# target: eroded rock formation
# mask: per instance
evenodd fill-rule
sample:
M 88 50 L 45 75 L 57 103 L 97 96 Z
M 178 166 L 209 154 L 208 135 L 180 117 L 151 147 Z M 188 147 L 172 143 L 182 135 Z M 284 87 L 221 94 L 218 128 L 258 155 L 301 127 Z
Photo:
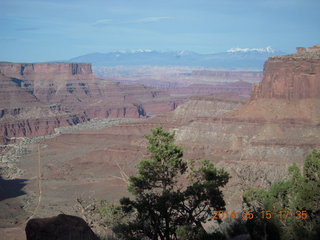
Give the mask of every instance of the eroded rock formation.
M 242 193 L 249 187 L 267 187 L 270 183 L 285 177 L 289 165 L 295 162 L 301 165 L 306 155 L 314 148 L 320 148 L 320 97 L 319 93 L 320 79 L 320 46 L 313 46 L 295 54 L 281 57 L 272 57 L 266 63 L 262 82 L 253 88 L 251 100 L 242 106 L 221 116 L 207 115 L 199 116 L 189 123 L 177 128 L 177 142 L 186 148 L 186 158 L 206 158 L 227 169 L 233 177 L 225 191 L 229 206 L 236 208 L 240 206 Z M 196 110 L 188 109 L 189 113 Z
M 192 84 L 186 87 L 174 88 L 168 90 L 171 94 L 190 95 L 194 95 L 198 96 L 205 95 L 213 95 L 217 97 L 240 98 L 249 98 L 252 84 L 248 82 L 242 81 L 238 81 L 236 82 L 220 82 L 208 84 Z
M 76 124 L 80 122 L 87 121 L 93 118 L 105 118 L 109 117 L 118 118 L 137 118 L 155 114 L 172 110 L 184 100 L 171 99 L 169 95 L 160 90 L 157 90 L 139 85 L 134 85 L 128 86 L 97 78 L 92 74 L 91 65 L 84 63 L 39 63 L 35 64 L 23 63 L 10 63 L 2 62 L 0 66 L 0 125 L 2 142 L 8 141 L 10 137 L 31 136 L 50 134 L 56 126 L 57 127 Z
M 268 121 L 290 123 L 296 122 L 301 123 L 320 124 L 320 45 L 316 45 L 308 48 L 298 48 L 297 53 L 285 56 L 277 57 L 272 57 L 265 63 L 263 80 L 258 84 L 254 84 L 251 96 L 251 100 L 246 106 L 231 114 L 231 118 L 255 121 Z
M 320 98 L 320 83 L 319 79 L 320 69 L 320 45 L 307 48 L 297 48 L 297 53 L 285 56 L 268 58 L 264 66 L 264 74 L 263 79 L 260 83 L 256 84 L 251 95 L 252 99 L 266 98 L 285 99 L 289 101 L 310 98 Z

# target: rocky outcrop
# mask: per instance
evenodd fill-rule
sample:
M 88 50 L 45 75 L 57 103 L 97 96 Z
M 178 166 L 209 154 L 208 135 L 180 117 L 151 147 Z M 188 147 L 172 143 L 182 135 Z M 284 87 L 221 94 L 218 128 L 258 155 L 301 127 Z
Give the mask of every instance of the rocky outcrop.
M 15 137 L 26 137 L 43 136 L 48 135 L 54 132 L 54 129 L 58 127 L 76 125 L 76 124 L 90 120 L 85 114 L 78 114 L 74 115 L 65 115 L 53 117 L 41 118 L 33 119 L 35 118 L 25 119 L 21 119 L 17 121 L 12 121 L 8 122 L 0 123 L 0 128 L 3 132 L 3 142 L 10 141 L 10 138 Z
M 272 57 L 265 63 L 263 80 L 258 84 L 254 84 L 252 91 L 251 98 L 247 105 L 229 115 L 230 118 L 254 121 L 269 121 L 287 123 L 289 124 L 294 122 L 299 123 L 316 124 L 320 124 L 320 83 L 319 79 L 320 73 L 320 46 L 317 45 L 309 48 L 298 48 L 297 53 L 285 56 L 277 57 Z
M 33 219 L 29 220 L 25 228 L 27 240 L 81 240 L 100 240 L 93 232 L 88 225 L 82 218 L 69 215 L 61 214 L 55 217 L 47 218 L 43 218 Z
M 291 55 L 278 57 L 272 57 L 267 60 L 264 66 L 264 75 L 262 81 L 254 86 L 251 97 L 253 100 L 262 98 L 285 99 L 289 101 L 310 98 L 320 98 L 320 83 L 319 79 L 320 69 L 320 44 L 309 48 L 297 48 L 297 53 Z
M 33 79 L 37 78 L 41 78 L 45 75 L 50 78 L 55 77 L 56 74 L 62 78 L 66 78 L 72 75 L 91 75 L 92 71 L 91 64 L 87 63 L 20 63 L 0 62 L 0 72 L 4 75 L 19 79 L 25 79 L 29 78 Z

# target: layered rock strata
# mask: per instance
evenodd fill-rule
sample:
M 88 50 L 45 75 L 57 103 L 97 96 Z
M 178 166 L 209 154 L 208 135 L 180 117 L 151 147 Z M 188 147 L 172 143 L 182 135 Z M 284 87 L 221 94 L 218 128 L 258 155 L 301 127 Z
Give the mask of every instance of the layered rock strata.
M 297 48 L 297 53 L 285 56 L 268 58 L 264 66 L 264 73 L 263 80 L 258 84 L 254 84 L 251 96 L 251 101 L 244 107 L 230 115 L 231 118 L 241 119 L 255 121 L 268 121 L 288 123 L 293 122 L 301 123 L 320 124 L 320 45 L 316 45 L 308 48 Z
M 251 97 L 253 100 L 262 98 L 285 99 L 289 101 L 311 98 L 320 98 L 320 83 L 319 79 L 320 69 L 320 65 L 319 61 L 320 57 L 320 44 L 309 48 L 297 48 L 297 52 L 294 54 L 278 57 L 272 57 L 267 60 L 264 66 L 264 73 L 263 80 L 254 86 Z
M 232 178 L 225 191 L 229 207 L 236 208 L 240 207 L 242 193 L 249 187 L 267 187 L 270 183 L 281 179 L 286 176 L 288 166 L 293 163 L 302 164 L 306 155 L 314 148 L 319 149 L 320 143 L 320 45 L 300 50 L 295 54 L 279 57 L 272 57 L 265 63 L 263 80 L 257 85 L 253 89 L 250 101 L 236 109 L 220 116 L 199 116 L 189 123 L 177 128 L 177 140 L 186 150 L 186 158 L 208 158 L 227 169 L 231 173 Z M 189 113 L 195 110 L 189 109 Z
M 34 136 L 49 134 L 57 127 L 76 124 L 80 122 L 87 121 L 93 118 L 122 118 L 133 117 L 137 118 L 155 114 L 172 110 L 184 100 L 171 99 L 167 93 L 140 85 L 134 85 L 128 86 L 113 82 L 96 78 L 92 73 L 91 65 L 83 63 L 39 63 L 35 64 L 23 63 L 11 63 L 1 62 L 0 67 L 0 125 L 2 142 L 8 141 L 11 137 Z
M 249 98 L 252 84 L 248 82 L 242 81 L 238 81 L 236 82 L 221 82 L 209 84 L 192 84 L 186 87 L 174 88 L 168 90 L 171 94 L 180 95 L 189 95 L 194 96 L 194 95 L 198 96 L 205 95 L 212 95 L 216 97 L 240 98 Z

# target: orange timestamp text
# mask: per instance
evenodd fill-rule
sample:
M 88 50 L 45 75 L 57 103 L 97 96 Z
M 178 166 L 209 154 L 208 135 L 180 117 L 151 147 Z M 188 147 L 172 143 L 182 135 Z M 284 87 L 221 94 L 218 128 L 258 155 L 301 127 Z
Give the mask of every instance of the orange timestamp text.
M 295 211 L 283 210 L 276 212 L 272 212 L 268 210 L 262 210 L 257 212 L 250 210 L 246 210 L 239 212 L 234 211 L 236 210 L 230 211 L 225 210 L 222 210 L 218 211 L 211 211 L 211 219 L 220 220 L 228 218 L 235 218 L 233 219 L 239 218 L 247 220 L 248 219 L 270 219 L 276 216 L 280 218 L 281 219 L 286 219 L 290 217 L 294 217 L 297 219 L 304 220 L 308 218 L 309 216 L 307 211 L 305 210 L 299 210 Z

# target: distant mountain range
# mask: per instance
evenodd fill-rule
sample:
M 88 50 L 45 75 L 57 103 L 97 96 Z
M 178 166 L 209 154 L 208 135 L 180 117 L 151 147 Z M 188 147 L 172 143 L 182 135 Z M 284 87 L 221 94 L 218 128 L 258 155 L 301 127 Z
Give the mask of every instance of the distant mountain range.
M 161 51 L 145 50 L 119 51 L 106 53 L 92 53 L 73 58 L 68 61 L 73 62 L 84 62 L 91 63 L 95 66 L 139 66 L 143 65 L 160 66 L 197 66 L 215 68 L 223 68 L 230 69 L 234 68 L 257 69 L 261 70 L 265 61 L 270 57 L 273 56 L 285 55 L 286 53 L 276 50 L 271 47 L 267 47 L 265 48 L 234 48 L 230 49 L 225 52 L 210 54 L 201 54 L 189 51 L 171 51 L 165 52 Z

